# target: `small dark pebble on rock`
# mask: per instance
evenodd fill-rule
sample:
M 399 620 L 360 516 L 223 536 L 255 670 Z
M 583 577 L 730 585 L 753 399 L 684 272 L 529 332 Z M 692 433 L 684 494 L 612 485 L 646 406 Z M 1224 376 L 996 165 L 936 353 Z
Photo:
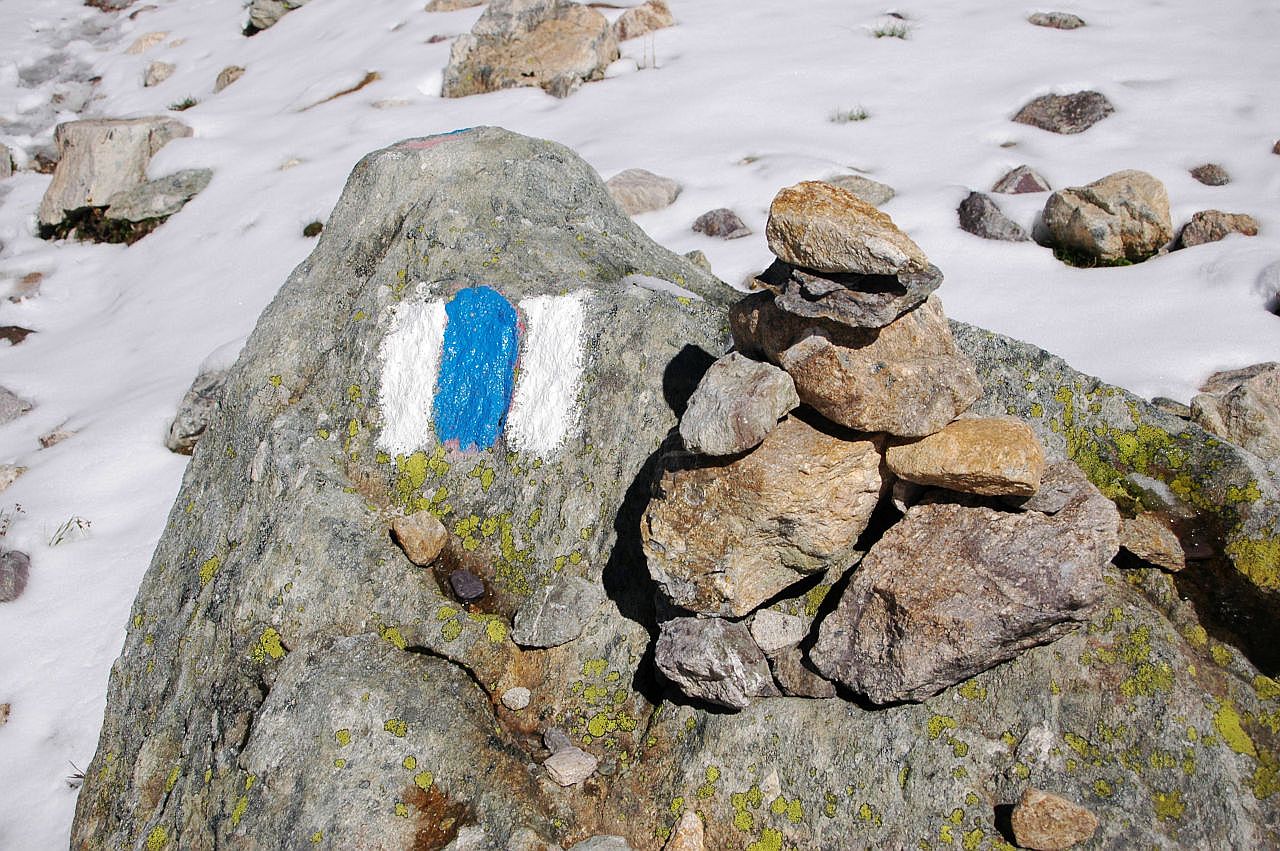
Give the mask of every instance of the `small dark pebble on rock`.
M 452 589 L 457 598 L 463 602 L 471 602 L 482 598 L 485 593 L 485 587 L 483 581 L 472 573 L 464 569 L 457 569 L 449 574 L 449 581 Z

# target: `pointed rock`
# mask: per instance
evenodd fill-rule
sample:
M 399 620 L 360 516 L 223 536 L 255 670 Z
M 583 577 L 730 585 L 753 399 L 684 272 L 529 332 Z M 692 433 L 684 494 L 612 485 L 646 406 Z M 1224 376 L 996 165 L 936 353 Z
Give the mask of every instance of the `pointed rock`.
M 1083 132 L 1114 112 L 1114 108 L 1103 94 L 1093 91 L 1082 91 L 1067 95 L 1047 94 L 1034 99 L 1027 104 L 1014 116 L 1013 121 L 1034 126 L 1047 131 L 1060 134 L 1077 134 Z
M 967 232 L 986 239 L 1006 241 L 1029 241 L 1029 237 L 1024 229 L 1005 215 L 991 198 L 982 193 L 971 192 L 961 203 L 958 209 L 960 227 Z
M 1046 180 L 1038 173 L 1025 165 L 1021 165 L 1008 172 L 995 183 L 992 188 L 993 192 L 1005 194 L 1023 194 L 1050 191 L 1051 188 Z
M 737 454 L 759 445 L 775 427 L 780 419 L 800 404 L 791 376 L 776 366 L 748 358 L 736 351 L 719 359 L 709 368 L 691 397 L 680 424 L 680 433 L 686 448 L 695 453 L 720 456 Z

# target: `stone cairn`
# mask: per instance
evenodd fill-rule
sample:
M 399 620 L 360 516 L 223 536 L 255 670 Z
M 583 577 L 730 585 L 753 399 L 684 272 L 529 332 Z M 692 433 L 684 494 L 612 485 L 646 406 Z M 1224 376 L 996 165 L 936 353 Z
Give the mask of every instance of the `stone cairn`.
M 687 696 L 736 709 L 770 695 L 831 697 L 841 693 L 877 704 L 918 701 L 1076 628 L 1102 594 L 1102 569 L 1118 551 L 1118 511 L 1070 461 L 1050 462 L 1031 427 L 1016 419 L 966 416 L 983 391 L 972 363 L 957 348 L 936 294 L 943 275 L 888 216 L 838 186 L 806 181 L 782 190 L 772 203 L 765 236 L 777 261 L 758 278 L 763 288 L 733 306 L 730 317 L 735 350 L 712 364 L 682 414 L 680 441 L 669 440 L 641 530 L 649 570 L 670 609 L 657 641 L 656 662 L 663 674 Z

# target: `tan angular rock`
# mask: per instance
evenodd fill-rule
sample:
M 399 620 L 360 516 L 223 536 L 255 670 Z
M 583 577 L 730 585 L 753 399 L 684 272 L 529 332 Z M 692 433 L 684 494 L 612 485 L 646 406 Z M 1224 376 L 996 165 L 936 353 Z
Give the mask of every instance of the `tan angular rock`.
M 1029 786 L 1011 812 L 1011 822 L 1015 838 L 1019 846 L 1037 851 L 1065 851 L 1091 838 L 1099 826 L 1098 819 L 1087 809 L 1059 796 Z
M 392 532 L 397 542 L 410 560 L 420 566 L 429 565 L 438 558 L 450 534 L 441 521 L 428 511 L 420 511 L 408 516 L 395 518 L 392 522 Z
M 639 37 L 660 29 L 673 26 L 676 22 L 665 0 L 646 0 L 648 1 L 625 11 L 613 24 L 614 35 L 619 42 Z
M 214 88 L 215 93 L 220 92 L 241 78 L 246 69 L 242 66 L 232 65 L 224 68 L 218 75 L 215 81 Z
M 52 226 L 61 223 L 69 211 L 88 206 L 104 206 L 113 195 L 143 185 L 147 180 L 146 168 L 152 156 L 173 139 L 192 135 L 191 128 L 171 118 L 158 116 L 132 119 L 88 119 L 59 124 L 54 135 L 60 155 L 52 180 L 40 204 L 38 218 L 41 225 Z
M 572 786 L 583 782 L 595 772 L 598 762 L 596 757 L 573 745 L 553 753 L 543 764 L 552 780 L 561 786 Z
M 27 468 L 22 466 L 9 464 L 0 464 L 0 493 L 5 490 L 27 471 Z
M 176 70 L 176 65 L 172 63 L 160 61 L 153 61 L 147 68 L 144 74 L 143 87 L 152 87 L 162 83 L 171 77 Z
M 960 492 L 989 495 L 1008 495 L 1031 496 L 1038 490 L 1045 465 L 1044 448 L 1029 425 L 1011 418 L 964 418 L 954 421 L 936 433 L 914 442 L 892 445 L 886 451 L 886 462 L 891 471 L 899 477 L 918 484 L 936 486 Z
M 1047 201 L 1042 217 L 1053 247 L 1102 263 L 1141 262 L 1169 243 L 1173 236 L 1168 197 L 1164 184 L 1151 175 L 1135 169 L 1117 172 L 1081 187 L 1074 187 L 1054 192 Z
M 660 495 L 651 502 L 642 523 L 642 540 L 651 574 L 669 601 L 690 611 L 737 617 L 745 615 L 805 574 L 823 569 L 848 556 L 867 524 L 883 490 L 879 438 L 829 434 L 792 415 L 777 426 L 756 450 L 728 464 L 678 468 L 688 457 L 676 456 L 660 482 Z
M 1120 530 L 1120 545 L 1135 556 L 1148 563 L 1172 572 L 1180 571 L 1186 567 L 1186 555 L 1178 537 L 1158 515 L 1151 513 L 1140 513 L 1136 517 L 1122 519 Z
M 1195 213 L 1187 224 L 1182 228 L 1179 238 L 1179 245 L 1184 248 L 1222 240 L 1230 234 L 1237 233 L 1247 236 L 1257 236 L 1259 229 L 1258 221 L 1249 215 L 1228 213 L 1217 210 L 1206 210 Z
M 126 54 L 131 55 L 140 55 L 163 42 L 168 36 L 168 31 L 152 31 L 144 34 L 136 38 L 126 50 Z
M 662 851 L 705 851 L 705 831 L 701 820 L 696 813 L 687 809 L 682 815 Z
M 890 217 L 846 190 L 823 181 L 805 181 L 780 191 L 772 201 L 766 232 L 769 248 L 777 257 L 790 264 L 818 272 L 893 275 L 906 271 L 924 271 L 929 263 L 921 249 L 893 223 Z
M 777 307 L 771 293 L 761 293 L 744 298 L 730 310 L 730 323 L 736 346 L 746 353 L 758 353 L 781 366 L 791 375 L 800 399 L 833 421 L 860 431 L 883 432 L 902 437 L 922 437 L 940 430 L 981 397 L 982 389 L 971 361 L 957 350 L 939 300 L 931 295 L 923 304 L 880 329 L 852 329 L 827 320 L 795 316 Z
M 537 86 L 555 97 L 566 97 L 583 82 L 602 78 L 605 68 L 620 55 L 617 41 L 607 20 L 598 11 L 568 0 L 492 0 L 471 31 L 454 40 L 441 91 L 445 97 L 459 97 L 521 86 Z
M 612 177 L 605 184 L 611 196 L 623 212 L 630 216 L 665 208 L 675 201 L 681 190 L 680 184 L 673 179 L 655 174 L 644 169 L 635 168 L 625 170 Z
M 1192 420 L 1203 428 L 1226 439 L 1266 460 L 1280 460 L 1280 362 L 1266 362 L 1238 369 L 1219 372 L 1211 376 L 1191 402 Z

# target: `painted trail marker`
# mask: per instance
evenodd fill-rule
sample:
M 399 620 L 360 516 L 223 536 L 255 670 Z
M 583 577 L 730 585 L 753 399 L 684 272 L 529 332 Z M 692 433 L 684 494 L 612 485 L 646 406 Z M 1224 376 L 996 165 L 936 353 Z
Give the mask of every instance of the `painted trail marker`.
M 584 364 L 583 338 L 586 293 L 532 297 L 518 303 L 525 322 L 507 299 L 491 287 L 461 289 L 449 302 L 437 299 L 399 304 L 381 348 L 382 374 L 379 397 L 384 422 L 378 438 L 379 447 L 397 456 L 433 446 L 437 441 L 465 451 L 490 449 L 502 435 L 510 449 L 546 458 L 560 447 L 578 420 L 578 395 Z

